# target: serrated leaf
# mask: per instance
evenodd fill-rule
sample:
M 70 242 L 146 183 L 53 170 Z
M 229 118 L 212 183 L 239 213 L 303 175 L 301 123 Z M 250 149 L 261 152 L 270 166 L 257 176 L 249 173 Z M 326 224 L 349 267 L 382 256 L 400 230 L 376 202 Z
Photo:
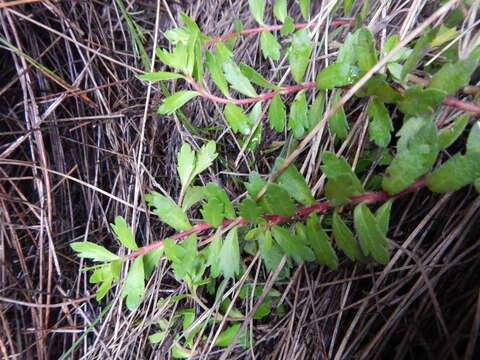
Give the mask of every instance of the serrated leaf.
M 257 238 L 262 259 L 264 262 L 266 267 L 269 272 L 276 270 L 280 262 L 284 255 L 282 251 L 278 245 L 274 243 L 270 231 L 261 231 L 257 234 Z M 284 279 L 290 277 L 289 271 L 288 260 L 285 266 L 282 270 L 279 276 L 279 279 Z
M 277 225 L 273 225 L 271 229 L 273 237 L 275 238 L 275 240 L 286 254 L 293 258 L 295 262 L 300 263 L 303 261 L 313 261 L 315 258 L 315 256 L 311 249 L 306 246 L 300 239 L 298 236 L 294 235 L 291 231 L 281 227 Z
M 285 36 L 291 33 L 295 30 L 295 25 L 294 20 L 292 17 L 288 16 L 285 19 L 284 24 L 281 29 L 279 33 L 283 36 Z
M 187 48 L 185 44 L 178 43 L 171 54 L 164 49 L 156 49 L 155 52 L 158 59 L 165 64 L 171 67 L 182 71 L 186 71 L 186 61 L 188 56 L 187 53 Z
M 240 68 L 242 72 L 242 74 L 246 76 L 250 81 L 259 86 L 275 90 L 279 89 L 278 87 L 268 81 L 261 75 L 252 68 L 246 64 L 242 62 L 241 64 L 240 62 Z
M 158 81 L 176 79 L 180 78 L 185 79 L 185 76 L 181 74 L 169 72 L 148 72 L 137 76 L 138 79 L 144 81 Z
M 375 260 L 381 264 L 386 264 L 389 260 L 389 253 L 385 247 L 388 243 L 386 240 L 384 235 L 379 227 L 377 222 L 374 216 L 365 204 L 361 203 L 356 206 L 354 210 L 354 225 L 360 239 L 360 243 L 362 250 L 365 255 L 371 255 Z
M 181 148 L 180 151 L 177 155 L 177 171 L 179 175 L 182 187 L 184 188 L 188 186 L 191 181 L 193 176 L 193 172 L 195 168 L 196 157 L 194 152 L 191 147 L 188 143 L 184 143 Z
M 315 203 L 315 199 L 314 199 L 310 189 L 304 177 L 298 170 L 294 165 L 289 165 L 277 179 L 277 183 L 285 189 L 294 199 L 300 203 L 305 205 L 309 205 Z M 275 167 L 278 168 L 284 160 L 278 158 L 275 164 Z
M 325 100 L 325 92 L 323 91 L 319 91 L 316 97 L 309 110 L 308 111 L 308 115 L 309 125 L 308 132 L 309 132 L 317 125 L 321 118 L 324 112 Z
M 336 243 L 337 247 L 345 253 L 347 257 L 354 261 L 363 259 L 363 254 L 360 247 L 359 243 L 355 239 L 353 234 L 337 212 L 334 212 L 333 217 L 333 233 Z
M 288 54 L 288 58 L 293 79 L 298 83 L 301 83 L 304 75 L 309 63 L 313 45 L 310 39 L 310 34 L 308 29 L 301 29 L 293 34 L 291 46 Z
M 467 153 L 480 153 L 480 121 L 476 121 L 472 126 L 467 139 L 467 146 L 466 144 Z
M 157 192 L 152 192 L 145 195 L 145 199 L 150 207 L 154 207 L 154 214 L 160 217 L 162 221 L 176 229 L 181 230 L 188 230 L 192 227 L 187 217 L 181 208 L 177 205 L 170 199 L 162 195 Z
M 122 290 L 122 297 L 126 297 L 126 305 L 128 309 L 132 311 L 137 308 L 139 304 L 141 299 L 144 295 L 145 291 L 145 279 L 143 259 L 143 255 L 136 258 L 127 275 L 124 286 Z
M 288 192 L 279 185 L 274 183 L 269 185 L 265 193 L 259 201 L 259 205 L 261 205 L 264 210 L 264 213 L 269 214 L 273 214 L 282 216 L 286 217 L 290 217 L 295 215 L 296 209 L 294 204 L 290 197 Z
M 201 210 L 202 215 L 206 223 L 216 228 L 221 224 L 224 218 L 223 209 L 223 204 L 217 199 L 211 199 L 206 203 L 204 204 Z
M 407 74 L 413 70 L 416 66 L 418 62 L 422 59 L 427 51 L 430 44 L 435 37 L 438 29 L 433 29 L 424 35 L 419 39 L 418 39 L 412 52 L 407 59 L 403 67 L 401 75 L 401 79 L 403 80 Z
M 124 218 L 120 216 L 116 216 L 114 224 L 110 224 L 118 240 L 121 244 L 129 249 L 134 250 L 138 250 L 138 247 L 136 243 L 133 235 L 132 228 L 128 226 Z
M 183 200 L 182 204 L 182 208 L 185 212 L 187 210 L 196 203 L 206 198 L 206 191 L 205 187 L 201 186 L 190 186 L 186 191 Z
M 330 240 L 326 233 L 320 224 L 318 220 L 318 216 L 314 216 L 307 219 L 307 225 L 305 229 L 307 242 L 313 251 L 316 259 L 318 263 L 328 266 L 331 269 L 336 270 L 338 267 L 338 258 L 330 242 Z
M 228 347 L 239 330 L 241 326 L 241 323 L 234 323 L 234 324 L 228 327 L 227 329 L 220 333 L 215 343 L 215 345 L 222 347 Z
M 194 172 L 194 176 L 199 174 L 211 166 L 214 160 L 217 158 L 218 154 L 216 151 L 216 141 L 211 140 L 202 146 L 196 155 L 196 162 Z
M 392 200 L 390 200 L 386 202 L 378 209 L 377 210 L 375 214 L 376 220 L 380 230 L 381 230 L 384 235 L 386 235 L 388 231 L 390 218 L 390 214 L 392 205 Z
M 166 115 L 171 114 L 181 107 L 187 102 L 193 98 L 200 95 L 197 91 L 183 90 L 185 91 L 180 91 L 166 98 L 160 106 L 157 111 L 159 114 Z
M 305 20 L 308 20 L 309 16 L 310 8 L 310 0 L 298 0 L 301 12 L 302 15 Z
M 210 273 L 213 278 L 215 278 L 219 276 L 221 272 L 219 268 L 220 254 L 222 247 L 222 239 L 219 234 L 215 234 L 213 240 L 208 247 L 208 251 L 207 266 L 210 266 Z
M 239 249 L 237 228 L 235 227 L 229 231 L 225 239 L 220 252 L 219 269 L 223 273 L 225 278 L 233 278 L 240 273 L 240 253 Z
M 275 61 L 276 61 L 280 58 L 280 54 L 281 46 L 279 42 L 277 40 L 270 32 L 266 31 L 265 31 L 261 33 L 260 40 L 260 45 L 262 53 L 265 58 L 270 58 Z
M 268 111 L 268 117 L 271 130 L 272 128 L 279 132 L 283 132 L 285 125 L 286 113 L 285 106 L 279 94 L 276 94 L 273 98 Z
M 232 103 L 227 103 L 224 109 L 224 115 L 226 120 L 231 127 L 234 132 L 240 132 L 244 135 L 249 135 L 250 131 L 249 120 L 247 116 L 243 112 L 242 108 Z
M 429 114 L 434 112 L 435 108 L 439 105 L 446 95 L 446 93 L 442 90 L 430 88 L 428 89 L 423 89 L 422 85 L 416 85 L 409 88 L 404 92 L 402 102 L 401 100 L 398 104 L 399 109 L 404 113 L 416 116 Z
M 264 186 L 265 186 L 266 182 L 257 172 L 253 171 L 249 173 L 249 182 L 245 183 L 244 183 L 247 190 L 250 196 L 254 199 L 255 199 L 257 195 Z
M 224 74 L 222 70 L 221 64 L 216 58 L 210 51 L 206 51 L 206 62 L 207 68 L 213 81 L 222 93 L 222 94 L 228 98 L 230 98 L 230 94 L 228 88 L 228 84 Z
M 164 250 L 162 246 L 158 248 L 150 251 L 144 255 L 144 261 L 143 259 L 144 266 L 145 278 L 148 279 L 153 271 L 155 267 L 163 256 L 163 252 Z
M 248 0 L 250 11 L 255 20 L 261 25 L 265 24 L 264 23 L 263 21 L 265 9 L 265 0 Z
M 243 201 L 238 204 L 239 214 L 242 218 L 251 223 L 263 223 L 266 221 L 262 219 L 263 212 L 261 207 L 257 205 L 257 204 L 253 199 L 249 198 L 245 198 Z
M 317 88 L 322 89 L 332 89 L 338 87 L 344 86 L 352 83 L 355 79 L 356 72 L 354 71 L 352 66 L 348 63 L 336 63 L 330 65 L 321 71 L 317 76 L 316 80 Z
M 244 76 L 241 71 L 237 64 L 230 60 L 223 63 L 223 69 L 227 80 L 235 90 L 246 96 L 251 97 L 256 97 L 258 96 L 250 82 L 247 77 Z
M 372 141 L 378 146 L 383 147 L 387 147 L 390 142 L 391 138 L 391 131 L 393 131 L 392 121 L 390 117 L 387 109 L 384 104 L 377 100 L 373 98 L 369 101 L 368 110 L 368 115 L 371 119 L 371 122 L 369 124 L 369 136 Z
M 348 134 L 349 127 L 343 105 L 330 117 L 329 122 L 329 127 L 332 132 L 340 139 L 345 139 Z M 336 92 L 331 104 L 332 109 L 340 100 L 341 95 L 340 92 Z
M 432 191 L 441 193 L 446 192 L 456 191 L 469 184 L 474 182 L 476 178 L 480 177 L 480 152 L 473 152 L 462 155 L 457 153 L 432 173 L 427 182 L 428 188 Z
M 280 22 L 284 23 L 287 16 L 287 1 L 285 0 L 276 0 L 273 6 L 273 11 L 274 15 Z
M 457 138 L 461 135 L 465 128 L 468 123 L 469 118 L 471 114 L 463 114 L 457 117 L 457 118 L 451 125 L 446 128 L 443 128 L 439 133 L 439 143 L 440 149 L 446 149 L 455 142 Z M 467 143 L 467 149 L 468 147 L 468 141 Z
M 468 58 L 464 60 L 461 60 L 454 64 L 445 64 L 433 77 L 428 88 L 435 89 L 444 91 L 447 95 L 453 93 L 466 84 L 468 84 L 470 79 L 478 64 L 478 59 Z
M 375 40 L 371 31 L 368 28 L 364 27 L 359 29 L 356 40 L 357 42 L 357 58 L 359 67 L 362 72 L 368 72 L 372 67 L 376 65 L 377 61 L 377 52 L 375 46 Z
M 86 241 L 84 242 L 74 242 L 70 244 L 71 248 L 78 253 L 77 256 L 84 258 L 89 258 L 94 261 L 103 262 L 108 262 L 120 259 L 118 256 L 112 253 L 103 247 L 91 242 Z
M 354 65 L 357 61 L 356 45 L 358 30 L 354 33 L 348 33 L 341 48 L 339 49 L 337 57 L 337 63 L 343 63 L 351 65 Z
M 174 275 L 177 281 L 183 281 L 187 275 L 192 274 L 199 260 L 197 253 L 197 236 L 194 234 L 187 237 L 180 245 L 176 244 L 172 239 L 168 239 L 164 240 L 164 248 L 165 256 L 171 261 Z
M 304 91 L 300 91 L 295 97 L 295 98 L 291 105 L 290 110 L 288 122 L 288 128 L 293 131 L 294 138 L 300 139 L 304 135 L 305 131 L 308 127 L 307 103 Z

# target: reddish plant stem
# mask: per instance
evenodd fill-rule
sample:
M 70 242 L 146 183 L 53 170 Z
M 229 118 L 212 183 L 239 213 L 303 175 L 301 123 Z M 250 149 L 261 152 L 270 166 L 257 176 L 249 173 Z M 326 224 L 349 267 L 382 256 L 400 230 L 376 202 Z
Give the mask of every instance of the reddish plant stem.
M 421 178 L 411 185 L 402 191 L 392 195 L 386 192 L 373 192 L 367 193 L 351 198 L 349 203 L 342 205 L 355 204 L 365 202 L 370 203 L 382 201 L 385 201 L 396 198 L 424 187 L 427 179 Z M 320 202 L 303 209 L 296 210 L 296 215 L 291 217 L 285 217 L 273 214 L 263 216 L 271 225 L 292 222 L 305 217 L 315 212 L 322 212 L 333 208 L 335 207 L 326 202 Z M 180 240 L 190 235 L 214 228 L 213 226 L 204 223 L 195 226 L 188 230 L 176 234 L 168 238 L 174 240 Z M 148 252 L 163 246 L 163 240 L 148 245 L 133 252 L 126 256 L 127 259 L 133 259 Z M 241 226 L 248 225 L 249 222 L 240 217 L 235 220 L 224 220 L 220 226 L 225 227 L 235 222 Z
M 210 45 L 233 38 L 239 36 L 243 36 L 251 34 L 269 31 L 277 31 L 282 29 L 283 25 L 269 25 L 267 26 L 259 27 L 255 28 L 247 29 L 240 32 L 232 33 L 213 39 L 209 41 L 205 42 L 205 45 Z M 353 20 L 337 20 L 331 22 L 330 25 L 334 27 L 342 25 L 354 25 L 355 21 Z M 293 28 L 298 29 L 309 27 L 324 26 L 324 23 L 317 23 L 307 24 L 295 24 Z
M 480 114 L 480 106 L 470 102 L 464 102 L 455 98 L 451 97 L 448 97 L 444 99 L 442 103 L 447 106 L 453 107 L 467 112 L 471 112 L 476 114 Z

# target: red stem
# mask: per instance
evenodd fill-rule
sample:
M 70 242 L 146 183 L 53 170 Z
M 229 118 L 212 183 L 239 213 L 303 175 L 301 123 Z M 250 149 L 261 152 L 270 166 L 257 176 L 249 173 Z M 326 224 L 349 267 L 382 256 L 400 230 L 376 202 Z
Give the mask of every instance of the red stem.
M 232 33 L 213 39 L 209 41 L 205 42 L 205 45 L 211 45 L 234 37 L 247 35 L 257 33 L 268 31 L 277 31 L 282 29 L 283 25 L 268 25 L 261 27 L 253 28 L 244 30 L 240 32 Z M 355 21 L 353 20 L 337 20 L 331 22 L 330 25 L 334 27 L 342 25 L 354 25 Z M 294 24 L 295 29 L 299 29 L 309 27 L 324 26 L 324 23 L 314 23 L 310 24 Z
M 351 198 L 349 204 L 357 204 L 363 202 L 371 203 L 380 201 L 384 201 L 396 198 L 424 187 L 427 179 L 421 178 L 411 185 L 402 191 L 393 195 L 386 192 L 373 192 L 367 193 Z M 264 219 L 268 221 L 271 224 L 276 224 L 292 222 L 300 218 L 305 217 L 314 212 L 322 212 L 335 207 L 326 202 L 320 202 L 303 209 L 296 210 L 296 215 L 291 217 L 285 217 L 273 214 L 271 215 L 264 215 Z M 173 240 L 180 240 L 190 235 L 214 228 L 213 226 L 204 223 L 195 226 L 189 230 L 175 234 L 169 238 Z M 150 251 L 163 246 L 163 240 L 160 240 L 139 249 L 127 255 L 126 259 L 131 259 L 147 253 Z M 249 222 L 240 217 L 235 220 L 224 220 L 220 226 L 224 227 L 230 225 L 235 222 L 242 226 L 250 224 Z

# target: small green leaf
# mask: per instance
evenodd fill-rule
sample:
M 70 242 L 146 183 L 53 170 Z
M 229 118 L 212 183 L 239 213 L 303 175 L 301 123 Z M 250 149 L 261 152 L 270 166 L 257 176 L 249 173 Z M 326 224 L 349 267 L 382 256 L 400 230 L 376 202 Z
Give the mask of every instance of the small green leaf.
M 307 220 L 307 225 L 305 229 L 306 235 L 306 239 L 308 244 L 312 249 L 315 254 L 316 259 L 318 263 L 328 266 L 331 269 L 336 270 L 338 267 L 338 258 L 330 242 L 329 238 L 319 222 L 318 216 L 315 213 L 314 216 L 310 216 Z
M 319 122 L 324 112 L 325 100 L 325 92 L 323 91 L 319 91 L 316 97 L 309 110 L 308 109 L 308 114 L 309 126 L 308 131 L 311 131 Z
M 253 171 L 249 173 L 249 181 L 248 183 L 244 183 L 247 190 L 249 194 L 252 198 L 256 198 L 257 195 L 260 191 L 266 184 L 266 182 L 257 172 Z
M 368 72 L 372 67 L 376 65 L 377 61 L 377 52 L 375 48 L 375 41 L 372 32 L 368 28 L 362 27 L 364 28 L 359 29 L 357 36 L 357 58 L 359 67 L 362 72 Z
M 294 138 L 300 139 L 304 135 L 305 131 L 308 127 L 307 104 L 305 95 L 305 91 L 299 91 L 296 96 L 294 100 L 291 105 L 290 110 L 288 122 L 288 128 L 293 131 Z
M 181 74 L 169 72 L 148 72 L 137 76 L 138 80 L 149 81 L 158 81 L 176 79 L 180 78 L 185 79 L 185 76 Z
M 401 79 L 403 80 L 407 74 L 411 72 L 415 68 L 417 64 L 424 56 L 428 49 L 429 45 L 435 37 L 437 32 L 437 27 L 424 35 L 419 39 L 418 39 L 412 52 L 407 59 L 403 67 L 401 75 Z
M 226 120 L 231 127 L 234 132 L 240 132 L 244 135 L 249 135 L 250 131 L 249 120 L 247 116 L 243 112 L 242 108 L 232 103 L 227 103 L 224 109 L 224 115 Z
M 266 222 L 262 219 L 263 212 L 261 207 L 257 205 L 257 204 L 253 199 L 249 198 L 245 198 L 243 201 L 238 204 L 239 214 L 242 218 L 251 223 L 262 223 Z
M 184 90 L 185 91 L 180 91 L 166 98 L 160 106 L 157 111 L 159 114 L 166 115 L 171 114 L 181 107 L 187 102 L 193 98 L 200 95 L 198 92 L 194 91 Z
M 190 187 L 186 190 L 182 204 L 182 208 L 184 212 L 187 210 L 196 203 L 206 198 L 206 191 L 205 187 L 201 186 L 194 186 Z
M 355 239 L 353 234 L 337 212 L 334 212 L 333 217 L 333 234 L 336 241 L 337 247 L 343 251 L 347 256 L 349 258 L 354 261 L 357 260 L 362 260 L 364 256 L 358 243 Z
M 164 250 L 162 246 L 158 248 L 150 251 L 144 255 L 144 261 L 143 259 L 144 266 L 145 278 L 148 279 L 156 266 L 162 257 Z
M 466 84 L 468 84 L 470 79 L 478 64 L 478 59 L 468 58 L 464 60 L 461 60 L 454 64 L 445 64 L 432 78 L 429 88 L 436 89 L 444 91 L 447 95 L 453 93 Z
M 356 96 L 361 97 L 371 96 L 375 96 L 379 101 L 386 103 L 395 103 L 399 102 L 403 98 L 399 91 L 391 87 L 385 80 L 385 76 L 380 74 L 376 74 L 370 79 L 367 82 L 360 90 L 356 92 Z
M 206 223 L 216 228 L 221 224 L 224 218 L 223 209 L 223 204 L 217 199 L 211 199 L 206 203 L 204 204 L 201 210 L 202 215 Z
M 128 226 L 124 218 L 120 216 L 116 216 L 114 224 L 110 224 L 117 238 L 121 244 L 129 249 L 134 250 L 138 250 L 138 247 L 136 243 L 133 235 L 132 228 Z
M 354 225 L 360 239 L 360 243 L 362 250 L 365 255 L 371 255 L 375 260 L 381 264 L 386 264 L 389 260 L 389 254 L 386 248 L 388 243 L 374 216 L 365 204 L 361 203 L 356 206 L 354 210 Z
M 310 0 L 298 0 L 299 2 L 301 13 L 304 19 L 308 21 L 310 9 Z
M 192 180 L 193 176 L 193 172 L 195 168 L 196 157 L 195 154 L 188 143 L 184 143 L 181 148 L 180 151 L 177 155 L 177 171 L 179 175 L 182 186 L 182 188 L 186 188 Z
M 265 0 L 248 0 L 250 11 L 257 22 L 261 25 L 265 24 L 264 23 L 263 21 L 265 9 Z
M 267 31 L 263 31 L 261 34 L 260 39 L 260 44 L 263 55 L 266 58 L 270 58 L 275 61 L 279 60 L 280 56 L 281 45 L 280 44 L 277 40 L 271 33 Z
M 240 273 L 240 254 L 238 240 L 237 228 L 235 227 L 229 231 L 222 246 L 220 253 L 219 268 L 222 273 L 223 273 L 225 278 L 233 278 Z
M 461 135 L 465 128 L 468 123 L 469 118 L 470 114 L 466 113 L 459 116 L 457 118 L 452 124 L 446 128 L 443 128 L 439 133 L 439 143 L 440 149 L 446 149 L 455 142 L 457 138 Z M 468 141 L 467 146 L 468 148 Z
M 300 203 L 306 205 L 314 204 L 315 200 L 307 183 L 304 177 L 298 170 L 294 165 L 289 165 L 278 178 L 277 183 L 290 193 L 290 196 Z M 278 168 L 283 161 L 279 157 L 276 162 L 275 167 Z
M 145 195 L 145 199 L 150 207 L 154 207 L 154 214 L 160 217 L 161 220 L 171 226 L 179 230 L 188 230 L 192 227 L 187 217 L 181 208 L 177 205 L 170 199 L 162 195 L 157 192 L 152 192 Z
M 358 30 L 354 33 L 348 33 L 345 39 L 343 44 L 339 50 L 337 57 L 337 63 L 343 63 L 347 64 L 352 65 L 356 64 L 357 60 L 356 44 L 357 40 Z
M 273 98 L 268 111 L 268 117 L 271 129 L 274 129 L 279 132 L 283 132 L 285 125 L 286 113 L 285 106 L 279 94 L 276 94 Z
M 279 245 L 286 254 L 293 258 L 295 262 L 300 263 L 303 261 L 313 261 L 315 258 L 315 256 L 311 249 L 306 246 L 301 240 L 298 236 L 294 235 L 290 230 L 284 228 L 277 225 L 273 225 L 271 230 L 274 238 Z
M 114 261 L 120 258 L 103 247 L 91 242 L 86 241 L 84 242 L 74 242 L 69 245 L 74 251 L 78 252 L 77 256 L 84 258 L 89 258 L 94 261 L 103 262 L 107 262 Z
M 313 45 L 310 39 L 310 34 L 308 29 L 300 29 L 293 35 L 292 40 L 291 46 L 288 54 L 288 58 L 290 65 L 291 73 L 293 78 L 297 83 L 301 83 L 304 75 L 309 63 Z
M 349 127 L 343 105 L 333 114 L 329 120 L 329 127 L 334 134 L 340 139 L 345 139 L 348 134 Z M 331 105 L 332 109 L 340 100 L 341 96 L 340 92 L 336 92 L 332 101 Z
M 228 347 L 239 330 L 241 326 L 241 323 L 234 323 L 234 324 L 230 326 L 219 335 L 215 343 L 215 345 L 222 347 Z
M 480 153 L 480 121 L 476 121 L 473 125 L 469 133 L 469 135 L 467 139 L 467 143 L 466 147 L 467 149 L 467 153 Z
M 369 101 L 368 110 L 368 116 L 372 119 L 369 125 L 369 135 L 371 140 L 378 146 L 383 147 L 387 147 L 390 142 L 391 138 L 391 134 L 390 134 L 393 129 L 392 121 L 390 117 L 387 109 L 384 104 L 377 100 L 373 98 Z
M 352 83 L 355 79 L 355 72 L 352 66 L 348 63 L 336 63 L 331 65 L 330 65 L 321 71 L 317 76 L 316 80 L 317 88 L 322 89 L 332 89 L 338 87 L 344 86 Z
M 172 53 L 170 53 L 164 49 L 156 49 L 155 52 L 159 60 L 165 64 L 171 67 L 185 72 L 187 71 L 186 66 L 186 61 L 188 57 L 187 53 L 187 49 L 186 44 L 178 43 L 174 49 Z
M 285 19 L 284 24 L 280 31 L 281 36 L 285 36 L 291 33 L 295 30 L 295 26 L 294 19 L 291 17 L 287 16 Z
M 208 251 L 207 266 L 210 266 L 211 277 L 216 278 L 220 275 L 219 260 L 220 262 L 220 254 L 222 246 L 222 240 L 220 235 L 215 234 L 213 240 L 208 247 Z
M 145 291 L 145 278 L 143 260 L 143 255 L 136 258 L 127 275 L 124 286 L 122 290 L 122 297 L 126 297 L 126 304 L 128 309 L 132 311 L 139 305 L 141 299 L 144 295 Z
M 212 79 L 216 86 L 219 88 L 223 95 L 229 98 L 230 94 L 228 88 L 228 84 L 224 74 L 221 67 L 221 63 L 219 63 L 217 59 L 211 52 L 207 50 L 206 53 L 206 64 L 209 71 Z
M 242 72 L 242 74 L 246 76 L 250 81 L 259 86 L 275 90 L 276 90 L 280 89 L 275 85 L 266 80 L 266 79 L 252 68 L 246 64 L 244 63 L 240 63 L 240 68 Z
M 182 359 L 182 358 L 186 359 L 191 357 L 192 355 L 191 353 L 186 351 L 186 349 L 182 348 L 179 344 L 175 343 L 172 348 L 171 351 L 171 356 L 174 358 L 178 358 Z
M 232 61 L 230 60 L 223 63 L 223 69 L 227 80 L 235 90 L 246 96 L 250 97 L 254 97 L 258 96 L 250 82 L 247 77 L 243 75 L 239 67 Z
M 194 176 L 199 174 L 211 166 L 214 160 L 217 158 L 218 154 L 216 151 L 216 143 L 214 140 L 210 140 L 205 144 L 201 147 L 197 154 L 196 159 L 196 163 L 194 172 Z
M 389 223 L 390 219 L 390 215 L 392 204 L 392 200 L 390 200 L 386 202 L 376 211 L 375 215 L 376 219 L 376 220 L 380 230 L 381 230 L 384 235 L 386 235 L 388 231 Z
M 296 209 L 294 204 L 290 197 L 288 192 L 281 187 L 280 185 L 276 184 L 270 184 L 267 189 L 267 190 L 263 196 L 259 201 L 259 205 L 261 205 L 264 210 L 264 213 L 269 214 L 274 214 L 286 217 L 294 216 Z
M 164 252 L 167 259 L 171 261 L 174 275 L 177 281 L 184 281 L 187 275 L 191 275 L 194 271 L 199 259 L 197 255 L 197 236 L 194 234 L 187 237 L 180 245 L 176 244 L 172 239 L 168 239 L 164 240 Z
M 427 182 L 427 185 L 430 190 L 441 193 L 446 192 L 456 191 L 469 184 L 474 182 L 476 178 L 480 177 L 480 152 L 473 152 L 462 155 L 457 153 L 432 173 Z
M 273 6 L 273 11 L 274 15 L 280 22 L 284 23 L 287 16 L 287 1 L 285 0 L 276 0 Z
M 398 103 L 399 109 L 404 113 L 416 116 L 419 115 L 421 116 L 427 114 L 433 113 L 436 107 L 439 105 L 446 95 L 444 91 L 437 89 L 423 89 L 422 85 L 416 85 L 407 89 L 404 93 L 403 100 Z
M 258 242 L 261 256 L 265 264 L 267 271 L 271 272 L 277 269 L 280 262 L 284 255 L 282 251 L 278 245 L 274 243 L 270 231 L 260 231 L 257 235 Z M 288 260 L 286 266 L 282 270 L 279 276 L 279 280 L 280 279 L 290 278 L 289 271 Z

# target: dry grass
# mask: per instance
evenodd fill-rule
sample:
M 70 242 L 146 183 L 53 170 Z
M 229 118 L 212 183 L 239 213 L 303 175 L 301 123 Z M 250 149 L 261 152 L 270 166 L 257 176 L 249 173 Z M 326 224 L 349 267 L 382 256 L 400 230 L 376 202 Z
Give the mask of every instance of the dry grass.
M 144 212 L 143 193 L 152 189 L 175 196 L 180 192 L 175 169 L 175 157 L 182 140 L 197 146 L 205 139 L 191 132 L 177 116 L 161 117 L 153 112 L 162 95 L 156 85 L 147 87 L 133 77 L 144 70 L 126 21 L 116 1 L 74 0 L 66 1 L 30 1 L 0 2 L 0 35 L 18 49 L 17 53 L 3 44 L 0 48 L 2 75 L 0 82 L 0 287 L 0 355 L 8 359 L 55 359 L 69 351 L 68 359 L 166 359 L 173 337 L 158 345 L 148 344 L 147 336 L 157 330 L 155 320 L 168 317 L 181 308 L 195 307 L 199 318 L 210 314 L 191 299 L 157 308 L 159 298 L 185 293 L 186 288 L 174 280 L 167 262 L 162 260 L 149 281 L 147 295 L 139 308 L 131 313 L 120 302 L 118 286 L 100 303 L 92 299 L 95 289 L 80 270 L 87 265 L 74 256 L 68 245 L 74 241 L 90 240 L 115 251 L 117 247 L 107 226 L 116 215 L 123 215 L 135 226 L 137 241 L 143 245 L 167 236 L 170 230 Z M 199 344 L 195 358 L 321 359 L 365 359 L 472 358 L 479 355 L 480 312 L 478 230 L 480 222 L 480 197 L 469 187 L 455 194 L 437 195 L 424 190 L 395 202 L 390 235 L 394 248 L 391 262 L 385 267 L 356 265 L 344 259 L 336 272 L 308 264 L 297 267 L 289 283 L 276 282 L 276 274 L 266 274 L 254 257 L 245 276 L 230 288 L 235 296 L 243 282 L 265 284 L 280 290 L 287 312 L 259 321 L 246 320 L 243 326 L 256 338 L 255 346 L 248 350 L 237 347 L 222 349 Z M 181 11 L 188 13 L 208 35 L 219 36 L 232 31 L 232 15 L 240 18 L 246 28 L 256 26 L 248 11 L 247 1 L 208 0 L 204 1 L 124 1 L 129 11 L 144 10 L 133 18 L 146 30 L 148 55 L 154 47 L 169 46 L 160 32 L 176 26 Z M 251 169 L 267 174 L 278 152 L 265 156 L 260 153 L 243 153 L 215 104 L 197 99 L 182 109 L 196 129 L 217 126 L 207 136 L 218 141 L 222 160 L 201 179 L 222 184 L 233 198 L 242 195 L 228 173 L 235 173 L 240 181 Z M 431 14 L 438 1 L 371 1 L 370 26 L 382 42 L 390 33 L 408 34 Z M 357 163 L 368 145 L 365 140 L 367 125 L 365 101 L 351 101 L 346 105 L 351 119 L 357 119 L 340 151 Z M 320 131 L 298 161 L 317 196 L 321 196 L 324 180 L 319 170 L 319 154 L 333 145 L 327 131 Z M 276 68 L 259 56 L 257 36 L 249 36 L 238 41 L 237 58 L 260 70 L 267 79 L 281 80 L 285 63 Z M 333 41 L 342 42 L 348 28 L 337 30 L 316 29 L 316 55 L 319 60 L 310 66 L 306 80 L 311 82 L 327 60 L 334 61 L 335 50 L 327 45 Z M 342 15 L 332 13 L 333 1 L 312 1 L 314 18 L 327 22 Z M 291 142 L 290 138 L 265 130 L 261 150 L 269 149 L 273 141 Z M 464 4 L 466 29 L 476 20 L 475 7 Z M 249 314 L 258 299 L 237 300 L 236 306 Z M 445 124 L 454 118 L 456 112 L 445 108 L 439 117 Z M 206 328 L 204 335 L 212 339 L 221 327 Z M 181 88 L 181 83 L 167 83 L 170 91 Z M 355 1 L 354 14 L 360 10 L 362 2 Z M 300 20 L 297 6 L 291 15 Z M 270 14 L 265 22 L 274 23 Z M 463 45 L 470 35 L 459 40 Z M 26 54 L 37 63 L 28 62 Z

